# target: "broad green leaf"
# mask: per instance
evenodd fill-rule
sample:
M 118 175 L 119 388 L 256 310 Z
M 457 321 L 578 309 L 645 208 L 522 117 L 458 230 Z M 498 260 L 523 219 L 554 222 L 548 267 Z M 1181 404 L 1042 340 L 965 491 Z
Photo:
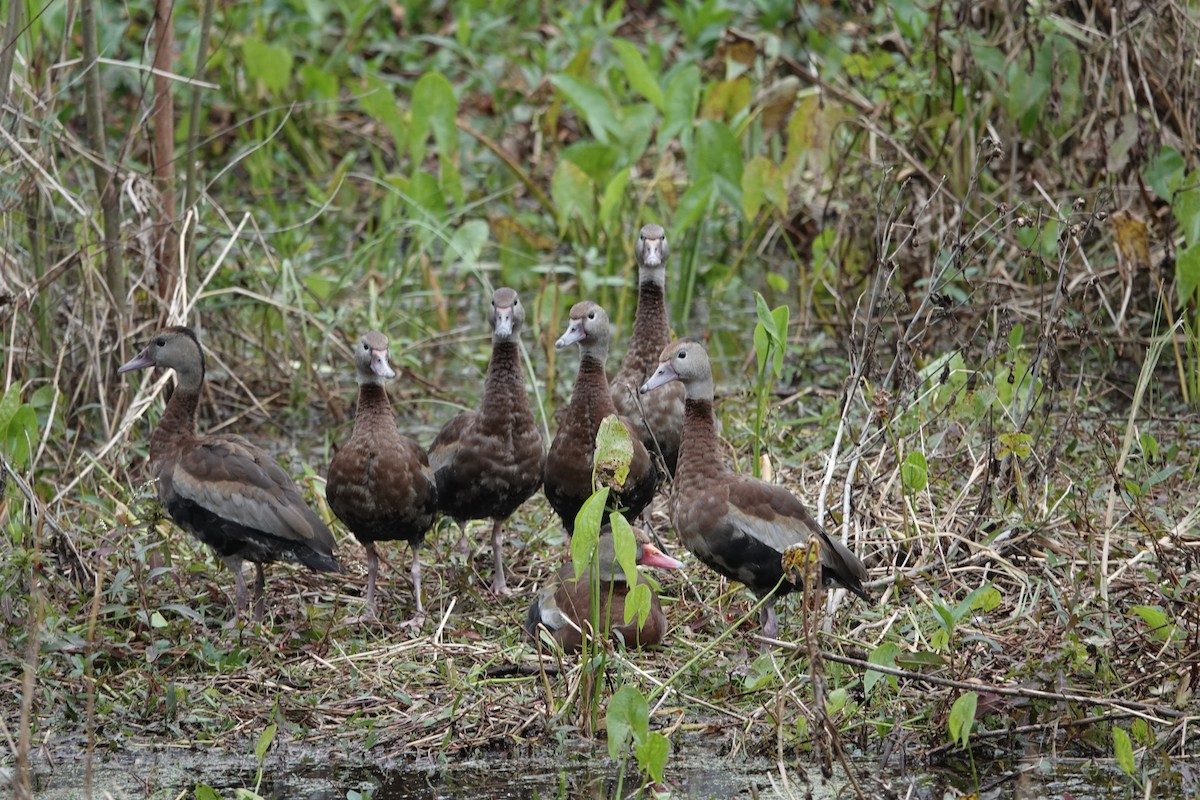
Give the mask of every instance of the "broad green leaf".
M 597 480 L 604 482 L 610 475 L 617 487 L 623 487 L 628 476 L 633 454 L 633 445 L 629 430 L 623 421 L 617 415 L 609 415 L 602 420 L 596 436 L 596 444 L 594 454 L 594 467 Z
M 1176 282 L 1178 303 L 1181 307 L 1186 305 L 1197 295 L 1197 288 L 1200 284 L 1200 242 L 1196 242 L 1178 253 L 1176 261 Z
M 1023 340 L 1025 330 L 1023 323 L 1015 323 L 1010 331 L 1008 338 L 1008 342 L 1010 350 L 1016 351 L 1020 346 Z
M 580 221 L 590 238 L 594 233 L 595 225 L 595 213 L 594 208 L 595 186 L 583 170 L 570 161 L 560 160 L 555 170 L 551 183 L 551 196 L 558 211 L 559 235 L 566 233 L 572 220 Z
M 775 335 L 775 324 L 769 307 L 765 299 L 760 293 L 755 291 L 755 299 L 756 313 L 758 321 L 765 329 L 769 338 L 774 341 Z
M 644 742 L 635 747 L 635 753 L 640 770 L 647 774 L 651 780 L 658 784 L 663 783 L 665 767 L 670 754 L 670 743 L 666 736 L 658 732 L 650 732 Z
M 953 611 L 953 616 L 955 623 L 961 620 L 969 614 L 976 606 L 980 599 L 986 595 L 992 588 L 992 584 L 989 582 L 975 589 L 971 592 L 960 602 L 955 607 Z
M 775 332 L 773 338 L 776 344 L 774 355 L 773 371 L 776 378 L 781 380 L 783 372 L 783 362 L 786 351 L 787 340 L 790 311 L 788 306 L 784 305 L 771 310 L 771 316 L 774 322 L 774 328 Z
M 211 787 L 205 784 L 196 784 L 194 791 L 194 796 L 195 800 L 222 800 L 221 795 Z
M 650 587 L 645 583 L 638 582 L 630 588 L 625 600 L 624 624 L 630 623 L 636 615 L 637 625 L 639 632 L 644 626 L 651 610 L 651 596 Z
M 38 427 L 35 409 L 29 404 L 20 404 L 9 416 L 7 425 L 0 427 L 0 449 L 8 453 L 8 458 L 14 468 L 23 469 L 29 466 L 38 436 Z M 19 386 L 13 385 L 9 391 L 19 390 Z
M 250 78 L 260 81 L 269 93 L 279 93 L 288 85 L 291 75 L 294 58 L 290 50 L 284 46 L 270 45 L 256 38 L 247 38 L 242 45 L 242 52 L 247 74 Z
M 609 516 L 610 525 L 617 562 L 620 566 L 626 578 L 627 582 L 631 585 L 637 581 L 637 550 L 638 546 L 634 532 L 628 521 L 620 513 L 612 512 Z M 628 616 L 625 621 L 628 622 Z
M 730 128 L 722 122 L 715 120 L 704 120 L 696 127 L 695 156 L 690 165 L 691 173 L 695 179 L 721 178 L 739 188 L 739 195 L 743 168 L 740 145 Z
M 982 587 L 973 601 L 971 605 L 971 610 L 980 611 L 986 613 L 993 611 L 1000 605 L 1002 598 L 1001 592 L 993 586 Z
M 467 221 L 460 225 L 455 231 L 448 244 L 448 255 L 455 257 L 460 261 L 464 269 L 472 269 L 477 263 L 480 255 L 489 238 L 489 228 L 486 220 L 476 219 Z
M 660 148 L 666 148 L 672 139 L 679 137 L 685 148 L 691 144 L 691 127 L 695 118 L 700 97 L 701 75 L 699 66 L 689 65 L 678 71 L 668 83 L 665 94 L 665 104 L 662 124 L 659 130 L 657 141 Z
M 619 221 L 619 215 L 629 182 L 632 176 L 632 169 L 625 168 L 617 171 L 606 187 L 600 206 L 599 215 L 600 229 L 605 230 L 612 230 Z
M 620 156 L 615 147 L 597 142 L 593 140 L 584 140 L 564 149 L 562 157 L 572 162 L 588 175 L 591 180 L 597 183 L 607 182 Z
M 338 81 L 336 75 L 326 71 L 310 63 L 305 63 L 298 69 L 301 83 L 309 95 L 317 99 L 329 100 L 334 99 L 338 96 Z
M 896 667 L 896 658 L 900 651 L 899 646 L 892 642 L 884 642 L 871 651 L 868 658 L 868 663 L 890 667 Z M 873 688 L 879 680 L 886 677 L 894 688 L 898 687 L 898 681 L 895 676 L 888 675 L 868 669 L 864 677 L 864 694 L 869 697 Z
M 432 221 L 440 220 L 445 216 L 447 209 L 446 198 L 439 183 L 435 177 L 427 172 L 421 171 L 414 174 L 407 184 L 407 198 L 415 209 Z
M 629 686 L 623 686 L 610 699 L 606 713 L 606 727 L 608 738 L 608 750 L 611 759 L 616 760 L 623 755 L 630 739 L 637 743 L 645 742 L 648 734 L 649 714 L 647 702 L 638 690 Z
M 950 742 L 958 744 L 964 748 L 968 747 L 970 734 L 974 725 L 977 706 L 977 694 L 972 691 L 963 694 L 957 698 L 951 709 L 948 721 L 948 734 Z
M 1172 211 L 1183 232 L 1185 244 L 1194 245 L 1200 244 L 1200 172 L 1193 172 L 1179 182 L 1175 189 L 1172 200 Z
M 927 460 L 921 451 L 915 449 L 909 453 L 901 467 L 902 482 L 906 489 L 912 492 L 922 491 L 928 485 L 928 475 Z
M 1112 734 L 1115 758 L 1122 771 L 1131 776 L 1135 775 L 1136 769 L 1131 739 L 1124 729 L 1114 725 L 1112 729 Z
M 259 738 L 255 750 L 257 761 L 261 764 L 264 760 L 274 740 L 277 728 L 276 723 L 272 723 L 264 729 Z
M 568 74 L 557 74 L 550 78 L 551 83 L 560 91 L 587 125 L 593 136 L 601 143 L 608 144 L 615 136 L 618 113 L 609 97 L 594 84 Z
M 623 65 L 625 74 L 634 90 L 661 111 L 665 110 L 666 104 L 665 96 L 640 52 L 635 45 L 630 42 L 620 39 L 614 39 L 612 43 Z
M 168 623 L 159 611 L 156 610 L 151 613 L 150 620 L 151 627 L 156 628 L 164 628 L 168 626 Z
M 7 428 L 10 421 L 17 410 L 22 406 L 20 385 L 14 383 L 8 387 L 4 394 L 0 399 L 0 433 L 4 432 Z
M 848 703 L 849 697 L 846 688 L 841 687 L 829 693 L 825 701 L 826 713 L 831 717 L 836 715 L 844 709 Z
M 680 199 L 676 212 L 672 235 L 681 238 L 683 234 L 710 212 L 715 195 L 714 183 L 709 177 L 692 183 L 684 193 Z
M 1144 746 L 1150 746 L 1154 741 L 1154 737 L 1148 723 L 1145 719 L 1139 717 L 1134 719 L 1131 723 L 1131 727 L 1130 731 L 1134 740 Z
M 753 334 L 753 341 L 757 362 L 757 375 L 763 375 L 765 371 L 766 360 L 770 349 L 770 339 L 765 326 L 760 322 L 756 324 Z
M 366 90 L 358 100 L 359 107 L 372 118 L 384 124 L 392 135 L 397 149 L 397 156 L 401 156 L 406 152 L 408 141 L 407 125 L 402 112 L 396 101 L 392 87 L 376 76 L 368 75 L 366 82 Z
M 1182 177 L 1187 166 L 1181 154 L 1172 147 L 1163 147 L 1154 156 L 1143 172 L 1143 178 L 1158 197 L 1165 202 L 1171 201 L 1172 189 Z
M 581 508 L 576 517 L 574 531 L 570 543 L 574 573 L 576 580 L 581 577 L 590 564 L 597 546 L 602 519 L 609 492 L 608 487 L 603 487 L 591 495 Z
M 1144 605 L 1134 605 L 1129 610 L 1135 614 L 1149 627 L 1151 636 L 1158 641 L 1166 641 L 1174 635 L 1175 626 L 1171 621 L 1164 609 L 1158 606 Z
M 897 665 L 903 668 L 910 668 L 914 669 L 924 667 L 932 667 L 939 668 L 946 665 L 946 659 L 941 655 L 937 653 L 928 651 L 919 651 L 915 652 L 903 652 L 896 656 L 896 661 Z

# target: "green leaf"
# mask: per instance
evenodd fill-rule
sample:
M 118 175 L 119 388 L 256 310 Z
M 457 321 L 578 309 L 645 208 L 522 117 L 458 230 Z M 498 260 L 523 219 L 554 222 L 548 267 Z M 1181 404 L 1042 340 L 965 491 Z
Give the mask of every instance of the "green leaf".
M 591 495 L 581 508 L 576 517 L 574 532 L 571 538 L 570 545 L 575 578 L 579 579 L 590 564 L 597 546 L 603 513 L 609 492 L 608 487 L 603 487 Z
M 301 83 L 309 95 L 317 99 L 326 100 L 336 99 L 338 95 L 338 81 L 337 76 L 310 63 L 305 63 L 298 69 Z
M 676 212 L 672 235 L 682 238 L 682 234 L 688 230 L 708 214 L 715 196 L 714 182 L 710 179 L 695 181 L 684 193 L 680 199 Z
M 291 76 L 293 61 L 293 55 L 287 47 L 268 44 L 256 38 L 248 38 L 242 44 L 242 54 L 247 74 L 250 78 L 260 81 L 268 93 L 279 93 L 287 86 Z
M 779 166 L 766 157 L 760 155 L 753 158 L 745 167 L 742 177 L 742 211 L 748 221 L 753 221 L 759 212 L 764 202 L 769 200 L 780 215 L 786 216 L 788 208 L 787 188 L 783 173 Z
M 666 736 L 658 732 L 651 732 L 644 741 L 635 748 L 635 753 L 640 770 L 649 776 L 652 781 L 658 784 L 663 783 L 665 767 L 670 754 L 670 743 Z
M 901 467 L 902 482 L 905 488 L 913 493 L 921 491 L 928 485 L 928 473 L 927 460 L 921 451 L 915 449 L 909 453 Z
M 648 734 L 649 714 L 647 702 L 638 690 L 629 686 L 624 686 L 610 698 L 606 713 L 606 727 L 608 738 L 608 750 L 611 759 L 616 760 L 622 756 L 630 739 L 637 743 L 645 742 Z
M 1112 734 L 1115 758 L 1122 771 L 1131 776 L 1135 776 L 1136 768 L 1131 740 L 1126 730 L 1114 725 L 1112 729 Z
M 1130 608 L 1131 612 L 1138 616 L 1150 629 L 1150 634 L 1155 640 L 1165 642 L 1172 638 L 1176 632 L 1176 626 L 1171 620 L 1164 609 L 1158 606 L 1144 605 L 1135 605 Z
M 633 454 L 633 443 L 628 429 L 623 420 L 615 415 L 609 415 L 602 420 L 596 438 L 596 445 L 594 455 L 594 468 L 597 479 L 602 481 L 611 475 L 616 487 L 623 487 L 628 476 Z
M 465 222 L 456 229 L 448 244 L 447 254 L 456 258 L 460 261 L 464 269 L 473 269 L 478 262 L 481 253 L 489 238 L 489 227 L 487 221 L 480 219 L 474 219 Z
M 603 144 L 610 144 L 617 131 L 618 113 L 609 97 L 594 84 L 568 74 L 551 75 L 550 81 L 563 95 L 574 108 L 587 125 L 594 137 Z
M 993 586 L 981 587 L 982 591 L 977 590 L 977 595 L 970 606 L 973 611 L 979 611 L 986 613 L 993 611 L 1000 605 L 1002 598 L 1001 592 Z
M 1143 178 L 1158 197 L 1165 202 L 1170 202 L 1172 198 L 1172 189 L 1185 173 L 1186 165 L 1182 155 L 1172 147 L 1163 147 L 1154 156 L 1143 172 Z
M 1193 172 L 1179 182 L 1175 189 L 1172 200 L 1172 211 L 1183 231 L 1185 243 L 1191 246 L 1200 245 L 1200 172 Z
M 599 223 L 602 230 L 612 230 L 619 224 L 621 208 L 632 173 L 632 169 L 620 169 L 607 184 L 600 206 L 599 215 Z
M 984 596 L 993 588 L 990 582 L 975 589 L 956 605 L 953 611 L 953 616 L 955 623 L 961 620 L 969 614 L 977 605 Z
M 205 784 L 196 784 L 194 791 L 194 796 L 195 800 L 222 800 L 221 795 L 211 787 Z
M 836 715 L 847 706 L 849 698 L 846 688 L 841 687 L 829 693 L 825 701 L 826 713 L 831 717 Z
M 582 169 L 570 161 L 560 160 L 555 170 L 551 183 L 551 191 L 552 199 L 558 211 L 559 235 L 566 233 L 572 220 L 580 221 L 590 238 L 594 233 L 595 225 L 594 199 L 595 195 L 595 185 Z
M 951 709 L 948 721 L 948 734 L 950 742 L 959 744 L 964 748 L 968 747 L 970 734 L 974 725 L 977 706 L 977 694 L 972 691 L 963 694 L 957 698 Z
M 771 310 L 771 316 L 774 322 L 774 328 L 775 334 L 773 338 L 777 348 L 774 353 L 774 360 L 773 371 L 777 379 L 782 378 L 783 362 L 786 349 L 790 311 L 788 306 L 784 305 Z
M 765 326 L 760 322 L 756 324 L 753 334 L 753 341 L 757 362 L 757 374 L 761 376 L 765 374 L 765 366 L 770 348 L 770 342 L 769 335 Z
M 5 452 L 13 467 L 17 469 L 24 469 L 29 466 L 38 436 L 37 416 L 34 407 L 21 401 L 21 390 L 19 384 L 12 384 L 0 400 L 0 451 Z
M 395 142 L 398 158 L 406 151 L 408 141 L 407 126 L 402 112 L 396 101 L 392 86 L 377 77 L 368 75 L 365 90 L 358 100 L 359 107 L 372 118 L 384 124 L 392 135 Z
M 257 761 L 261 764 L 264 760 L 273 742 L 276 732 L 278 726 L 274 723 L 270 723 L 263 731 L 258 740 L 255 750 Z
M 1008 338 L 1008 342 L 1010 350 L 1015 351 L 1019 348 L 1023 340 L 1024 334 L 1024 325 L 1018 322 L 1011 328 Z
M 663 121 L 658 133 L 657 142 L 660 148 L 665 149 L 673 138 L 680 137 L 685 146 L 690 144 L 690 130 L 695 117 L 701 94 L 701 73 L 698 66 L 691 64 L 676 72 L 667 85 L 663 113 Z
M 611 530 L 617 562 L 620 566 L 629 584 L 634 584 L 637 579 L 637 544 L 636 537 L 628 521 L 620 513 L 612 512 L 609 516 Z M 628 622 L 628 616 L 625 621 Z
M 741 188 L 743 169 L 740 146 L 731 129 L 722 122 L 715 120 L 704 120 L 696 127 L 696 140 L 692 151 L 694 155 L 689 164 L 689 169 L 694 180 L 713 180 L 715 185 L 734 208 L 742 209 Z
M 867 663 L 890 667 L 896 667 L 896 657 L 901 651 L 897 644 L 890 642 L 885 642 L 876 647 L 869 655 Z M 895 676 L 887 675 L 876 671 L 868 670 L 864 677 L 864 694 L 869 697 L 873 688 L 880 679 L 888 678 L 890 683 L 894 688 L 898 687 L 898 681 Z
M 1179 252 L 1176 261 L 1176 282 L 1178 302 L 1179 307 L 1185 306 L 1196 296 L 1197 288 L 1200 284 L 1200 241 Z
M 640 52 L 635 45 L 630 42 L 615 38 L 612 43 L 623 65 L 625 74 L 634 90 L 653 105 L 660 111 L 664 111 L 666 107 L 665 96 Z
M 639 631 L 643 628 L 650 613 L 652 601 L 650 588 L 646 583 L 638 582 L 629 589 L 625 599 L 624 624 L 628 624 L 637 616 L 637 626 Z

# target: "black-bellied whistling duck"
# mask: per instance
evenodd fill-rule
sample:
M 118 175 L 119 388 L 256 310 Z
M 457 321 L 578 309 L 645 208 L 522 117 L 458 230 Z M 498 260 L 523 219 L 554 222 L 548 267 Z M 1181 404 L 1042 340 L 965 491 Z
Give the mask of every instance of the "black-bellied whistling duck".
M 686 414 L 679 461 L 670 503 L 672 524 L 685 546 L 704 563 L 727 578 L 743 583 L 760 598 L 769 597 L 761 612 L 762 632 L 771 639 L 778 633 L 772 591 L 784 575 L 780 557 L 788 546 L 803 544 L 812 536 L 819 537 L 823 581 L 837 583 L 869 602 L 870 598 L 861 583 L 869 577 L 863 563 L 840 541 L 828 535 L 800 500 L 782 487 L 733 472 L 723 461 L 713 413 L 714 385 L 710 361 L 703 345 L 694 341 L 678 341 L 665 348 L 656 371 L 640 390 L 645 393 L 676 379 L 685 386 Z M 785 579 L 777 594 L 786 594 L 798 587 Z
M 569 533 L 573 531 L 576 515 L 592 493 L 593 460 L 598 430 L 604 418 L 617 413 L 610 395 L 604 366 L 610 339 L 609 319 L 603 308 L 591 301 L 581 301 L 572 307 L 566 332 L 555 343 L 559 350 L 578 342 L 580 349 L 580 362 L 571 400 L 561 417 L 559 426 L 546 459 L 544 489 L 551 506 L 559 515 Z M 632 440 L 633 450 L 630 468 L 623 487 L 610 493 L 610 506 L 619 508 L 627 519 L 635 519 L 653 498 L 659 481 L 658 471 L 631 422 L 622 418 Z
M 661 352 L 671 341 L 665 295 L 666 271 L 669 249 L 664 229 L 656 224 L 647 224 L 641 229 L 635 247 L 639 290 L 633 330 L 628 350 L 612 383 L 611 394 L 617 413 L 629 419 L 640 434 L 644 445 L 650 453 L 661 452 L 668 471 L 674 476 L 682 432 L 684 413 L 684 393 L 682 385 L 677 383 L 666 387 L 661 391 L 641 397 L 638 393 L 641 385 L 656 370 Z
M 443 427 L 430 448 L 430 459 L 437 479 L 440 509 L 463 527 L 468 520 L 490 518 L 494 520 L 491 538 L 494 562 L 492 588 L 495 594 L 508 594 L 504 569 L 501 532 L 503 524 L 541 485 L 545 451 L 544 439 L 529 405 L 517 343 L 525 314 L 516 291 L 502 287 L 494 291 L 488 316 L 492 331 L 492 352 L 479 409 L 460 413 Z
M 617 560 L 611 531 L 605 526 L 598 541 L 596 558 L 600 607 L 597 619 L 601 629 L 619 633 L 627 647 L 646 647 L 660 644 L 667 630 L 667 624 L 658 595 L 642 575 L 636 575 L 636 583 L 646 584 L 650 591 L 650 611 L 640 628 L 636 617 L 625 623 L 626 601 L 631 588 L 630 582 Z M 556 578 L 541 590 L 529 607 L 524 627 L 529 636 L 537 638 L 539 626 L 545 627 L 565 652 L 576 652 L 581 649 L 584 630 L 590 630 L 592 617 L 591 570 L 590 565 L 576 580 L 573 564 L 568 562 L 559 569 Z M 682 569 L 682 563 L 666 555 L 645 540 L 645 536 L 635 529 L 638 538 L 636 556 L 637 564 L 665 569 Z
M 354 426 L 350 440 L 337 451 L 329 466 L 326 493 L 331 508 L 364 547 L 368 562 L 367 617 L 375 617 L 375 594 L 378 566 L 375 541 L 405 540 L 411 546 L 413 559 L 411 572 L 418 622 L 423 614 L 419 548 L 438 511 L 436 482 L 426 452 L 415 441 L 399 434 L 385 385 L 395 374 L 389 363 L 388 340 L 382 333 L 372 331 L 363 336 L 355 351 L 356 376 L 359 386 Z
M 194 331 L 186 327 L 172 327 L 161 330 L 139 354 L 118 369 L 119 373 L 156 366 L 176 371 L 177 384 L 150 442 L 150 462 L 160 499 L 177 524 L 214 549 L 235 576 L 238 616 L 247 607 L 247 587 L 240 563 L 245 559 L 256 565 L 254 617 L 263 618 L 264 564 L 280 560 L 301 562 L 315 571 L 340 572 L 334 553 L 335 541 L 328 527 L 306 504 L 295 484 L 271 456 L 238 435 L 199 435 L 197 431 L 198 402 L 205 375 L 203 352 Z

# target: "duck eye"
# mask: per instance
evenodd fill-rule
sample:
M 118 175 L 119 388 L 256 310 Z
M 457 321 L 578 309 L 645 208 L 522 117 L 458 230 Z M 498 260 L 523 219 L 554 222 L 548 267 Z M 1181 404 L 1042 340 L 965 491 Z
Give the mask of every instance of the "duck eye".
M 165 337 L 159 337 L 155 342 L 155 346 L 161 347 L 165 346 L 166 342 Z
M 685 359 L 686 357 L 686 351 L 680 351 L 677 356 L 680 359 Z
M 595 319 L 595 312 L 593 311 L 588 313 L 588 319 Z

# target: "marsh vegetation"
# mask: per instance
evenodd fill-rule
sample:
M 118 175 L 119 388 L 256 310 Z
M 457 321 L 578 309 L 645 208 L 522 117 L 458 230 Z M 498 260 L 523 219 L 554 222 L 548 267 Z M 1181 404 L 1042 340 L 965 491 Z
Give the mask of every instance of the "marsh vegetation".
M 689 747 L 733 762 L 748 754 L 801 777 L 809 766 L 869 798 L 903 779 L 872 777 L 863 756 L 899 769 L 951 766 L 958 791 L 1014 792 L 1015 764 L 1077 759 L 1105 769 L 1108 796 L 1194 795 L 1200 671 L 1200 424 L 1200 15 L 1184 0 L 1142 4 L 1099 0 L 862 3 L 711 0 L 627 4 L 274 2 L 245 4 L 7 0 L 0 53 L 0 325 L 4 332 L 0 435 L 0 716 L 16 794 L 66 759 L 98 764 L 148 750 L 240 754 L 256 767 L 242 789 L 260 791 L 263 765 L 311 747 L 335 764 L 439 762 L 594 747 L 617 763 L 624 791 L 675 787 Z M 530 597 L 567 557 L 562 525 L 539 493 L 509 520 L 505 542 L 510 598 L 491 595 L 490 525 L 472 524 L 467 557 L 449 520 L 440 521 L 422 550 L 426 623 L 414 629 L 404 547 L 383 545 L 377 621 L 364 622 L 365 557 L 324 501 L 326 465 L 353 425 L 352 347 L 367 329 L 387 333 L 398 378 L 388 386 L 402 432 L 427 445 L 447 419 L 476 402 L 491 345 L 484 308 L 493 287 L 515 286 L 527 306 L 522 357 L 535 414 L 549 435 L 570 391 L 576 362 L 553 348 L 572 303 L 591 298 L 612 317 L 614 370 L 633 321 L 634 236 L 644 222 L 662 223 L 672 244 L 667 296 L 674 333 L 704 339 L 714 360 L 725 459 L 795 492 L 868 566 L 871 603 L 813 589 L 780 603 L 779 641 L 762 642 L 752 596 L 689 559 L 670 530 L 662 497 L 651 507 L 652 528 L 689 569 L 657 576 L 670 630 L 665 648 L 639 653 L 605 642 L 581 657 L 540 655 L 520 629 Z M 199 330 L 209 361 L 200 428 L 245 435 L 278 458 L 337 537 L 343 576 L 273 567 L 263 623 L 230 625 L 233 577 L 164 515 L 146 469 L 147 446 L 171 382 L 165 375 L 115 373 L 162 324 L 185 322 Z

